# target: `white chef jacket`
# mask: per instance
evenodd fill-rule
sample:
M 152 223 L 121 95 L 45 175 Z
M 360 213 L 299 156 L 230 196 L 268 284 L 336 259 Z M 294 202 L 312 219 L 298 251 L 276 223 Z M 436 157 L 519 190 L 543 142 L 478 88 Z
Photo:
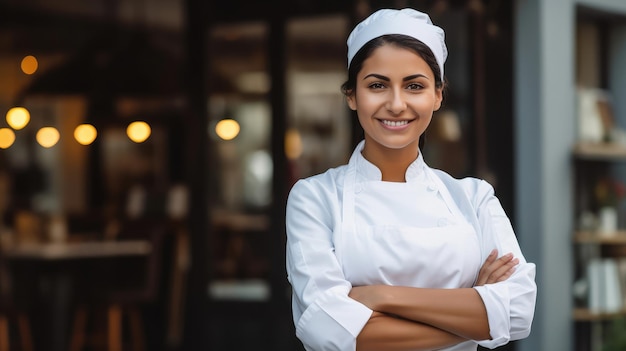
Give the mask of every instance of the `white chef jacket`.
M 491 340 L 467 341 L 444 350 L 476 350 L 478 345 L 494 348 L 529 335 L 536 301 L 535 265 L 526 261 L 520 249 L 512 227 L 492 188 L 487 182 L 473 178 L 455 179 L 444 172 L 427 167 L 421 155 L 407 169 L 405 183 L 381 181 L 381 171 L 361 155 L 364 144 L 363 140 L 356 148 L 348 164 L 299 181 L 293 187 L 288 197 L 286 218 L 287 240 L 287 271 L 292 290 L 292 305 L 296 334 L 308 351 L 334 350 L 349 351 L 356 349 L 356 338 L 372 314 L 372 310 L 347 296 L 353 286 L 379 284 L 435 288 L 452 288 L 473 287 L 478 272 L 491 250 L 496 248 L 501 255 L 510 252 L 521 261 L 513 275 L 503 282 L 474 287 L 483 300 L 488 316 Z

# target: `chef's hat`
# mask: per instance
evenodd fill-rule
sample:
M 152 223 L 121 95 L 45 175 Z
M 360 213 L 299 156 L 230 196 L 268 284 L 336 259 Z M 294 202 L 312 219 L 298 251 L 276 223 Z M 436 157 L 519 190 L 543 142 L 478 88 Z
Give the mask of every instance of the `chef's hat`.
M 442 80 L 444 76 L 443 65 L 447 57 L 447 49 L 445 43 L 445 33 L 440 27 L 433 25 L 428 15 L 413 9 L 407 8 L 401 10 L 389 9 L 378 10 L 360 23 L 355 27 L 347 39 L 348 51 L 348 68 L 357 51 L 368 42 L 373 39 L 383 35 L 394 34 L 400 34 L 409 36 L 419 40 L 429 47 L 434 55 L 439 66 Z

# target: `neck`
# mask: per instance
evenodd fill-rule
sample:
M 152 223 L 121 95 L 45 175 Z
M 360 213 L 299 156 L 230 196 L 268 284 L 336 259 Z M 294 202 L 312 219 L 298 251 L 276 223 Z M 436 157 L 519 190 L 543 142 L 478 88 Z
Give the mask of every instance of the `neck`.
M 377 143 L 373 142 L 368 143 L 367 140 L 362 153 L 363 157 L 373 164 L 378 167 L 381 172 L 383 181 L 398 182 L 406 182 L 406 172 L 408 168 L 417 158 L 419 154 L 419 150 L 417 142 L 401 149 L 395 149 L 387 148 Z

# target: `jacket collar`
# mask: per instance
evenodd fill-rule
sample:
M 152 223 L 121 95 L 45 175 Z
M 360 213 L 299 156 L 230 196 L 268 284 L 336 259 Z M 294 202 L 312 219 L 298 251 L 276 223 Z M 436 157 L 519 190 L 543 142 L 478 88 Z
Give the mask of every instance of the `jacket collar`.
M 380 181 L 382 178 L 382 174 L 379 168 L 363 157 L 362 152 L 365 144 L 365 140 L 362 140 L 356 147 L 351 158 L 355 162 L 352 166 L 356 167 L 359 182 L 360 181 Z M 420 149 L 417 159 L 410 164 L 405 174 L 406 182 L 411 182 L 422 179 L 425 175 L 424 171 L 427 166 L 423 158 L 421 150 Z

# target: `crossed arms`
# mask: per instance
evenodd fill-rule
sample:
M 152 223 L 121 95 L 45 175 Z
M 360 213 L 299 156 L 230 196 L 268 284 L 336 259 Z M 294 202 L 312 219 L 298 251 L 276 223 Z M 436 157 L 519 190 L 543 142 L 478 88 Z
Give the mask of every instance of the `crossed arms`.
M 476 290 L 472 288 L 448 289 L 428 289 L 397 286 L 373 285 L 352 288 L 349 296 L 365 305 L 374 311 L 356 340 L 358 351 L 381 350 L 397 351 L 402 350 L 431 350 L 454 345 L 467 340 L 485 340 L 490 338 L 487 314 L 483 301 Z M 497 251 L 493 250 L 480 270 L 476 286 L 500 282 L 507 279 L 514 271 L 519 261 L 510 254 L 497 258 Z

